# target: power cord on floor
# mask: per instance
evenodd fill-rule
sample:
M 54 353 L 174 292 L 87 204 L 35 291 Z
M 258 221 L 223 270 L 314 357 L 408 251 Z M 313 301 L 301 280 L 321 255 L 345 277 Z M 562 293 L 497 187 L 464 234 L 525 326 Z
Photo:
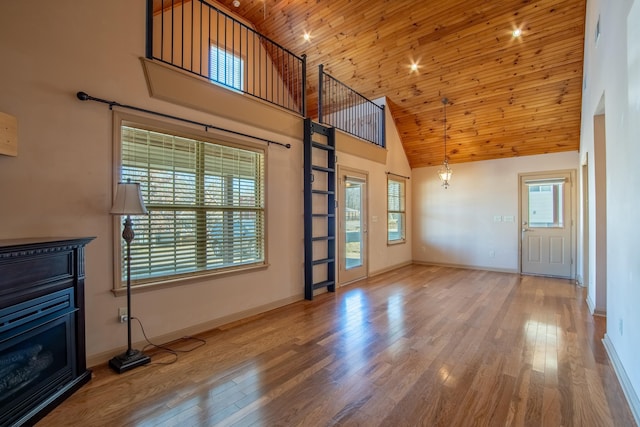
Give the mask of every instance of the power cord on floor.
M 156 348 L 162 352 L 170 354 L 174 356 L 173 360 L 169 362 L 156 362 L 151 364 L 163 365 L 167 365 L 175 363 L 178 359 L 178 353 L 188 353 L 193 351 L 205 345 L 207 340 L 191 336 L 184 336 L 177 340 L 171 341 L 167 343 L 163 344 L 156 344 L 150 341 L 146 334 L 144 327 L 140 319 L 136 317 L 130 317 L 139 323 L 142 333 L 145 339 L 148 344 L 143 348 L 143 352 L 150 347 Z M 196 341 L 196 345 L 188 350 L 172 349 L 166 345 L 169 344 L 174 343 L 181 340 L 189 340 Z

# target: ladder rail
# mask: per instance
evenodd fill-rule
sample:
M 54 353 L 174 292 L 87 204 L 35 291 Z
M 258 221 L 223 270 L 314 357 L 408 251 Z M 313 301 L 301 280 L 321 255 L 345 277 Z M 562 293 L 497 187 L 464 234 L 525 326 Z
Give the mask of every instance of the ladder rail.
M 336 252 L 335 243 L 336 226 L 335 215 L 336 186 L 335 153 L 335 129 L 316 123 L 307 117 L 304 127 L 304 260 L 305 299 L 312 300 L 315 290 L 325 288 L 330 292 L 335 292 L 336 267 L 335 256 Z M 322 236 L 314 236 L 314 221 L 323 221 L 327 229 Z M 314 283 L 314 267 L 326 266 L 325 277 L 320 281 Z M 326 161 L 325 165 L 314 164 L 314 152 L 324 153 Z M 314 253 L 314 242 L 321 242 L 326 249 L 320 253 Z M 321 143 L 313 140 L 314 133 L 322 135 L 326 138 L 326 143 Z M 319 206 L 314 204 L 314 195 L 317 200 L 326 200 L 326 205 Z M 326 184 L 325 188 L 313 189 L 313 183 Z M 317 212 L 321 209 L 313 209 L 322 207 L 322 213 Z M 319 178 L 324 177 L 324 182 Z

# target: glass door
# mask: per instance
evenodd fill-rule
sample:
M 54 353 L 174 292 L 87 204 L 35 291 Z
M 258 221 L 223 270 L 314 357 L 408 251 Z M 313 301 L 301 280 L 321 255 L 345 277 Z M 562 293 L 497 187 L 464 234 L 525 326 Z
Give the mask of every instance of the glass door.
M 339 240 L 338 244 L 340 261 L 339 266 L 339 283 L 343 284 L 366 277 L 368 272 L 367 253 L 367 194 L 366 187 L 368 178 L 365 174 L 349 171 L 341 176 L 340 184 L 341 188 L 338 210 L 340 214 L 339 227 Z

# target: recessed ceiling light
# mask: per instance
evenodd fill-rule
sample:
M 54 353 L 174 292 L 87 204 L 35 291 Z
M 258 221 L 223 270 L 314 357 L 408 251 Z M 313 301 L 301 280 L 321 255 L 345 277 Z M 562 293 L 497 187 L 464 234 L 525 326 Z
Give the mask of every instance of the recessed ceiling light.
M 308 40 L 309 42 L 311 37 L 309 32 L 305 32 L 303 36 L 304 40 L 308 42 Z
M 236 8 L 240 6 L 240 1 L 238 0 L 234 0 L 233 3 L 234 7 L 236 7 Z
M 520 28 L 516 28 L 512 33 L 514 38 L 517 38 L 521 36 L 522 34 L 522 30 Z
M 413 62 L 410 67 L 410 69 L 412 72 L 416 72 L 418 69 L 418 64 L 414 62 Z

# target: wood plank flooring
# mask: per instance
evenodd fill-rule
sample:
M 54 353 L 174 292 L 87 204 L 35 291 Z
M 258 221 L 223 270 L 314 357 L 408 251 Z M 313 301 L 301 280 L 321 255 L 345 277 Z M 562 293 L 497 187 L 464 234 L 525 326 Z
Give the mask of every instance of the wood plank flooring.
M 171 365 L 172 355 L 152 354 L 152 364 L 117 376 L 105 366 L 95 367 L 92 380 L 37 424 L 41 426 L 492 426 L 636 426 L 601 342 L 606 320 L 589 315 L 583 290 L 564 280 L 492 272 L 412 265 L 340 289 L 334 294 L 319 295 L 313 302 L 304 301 L 202 334 L 207 344 L 188 353 L 179 353 L 177 361 Z M 168 344 L 174 349 L 192 349 L 193 341 Z

